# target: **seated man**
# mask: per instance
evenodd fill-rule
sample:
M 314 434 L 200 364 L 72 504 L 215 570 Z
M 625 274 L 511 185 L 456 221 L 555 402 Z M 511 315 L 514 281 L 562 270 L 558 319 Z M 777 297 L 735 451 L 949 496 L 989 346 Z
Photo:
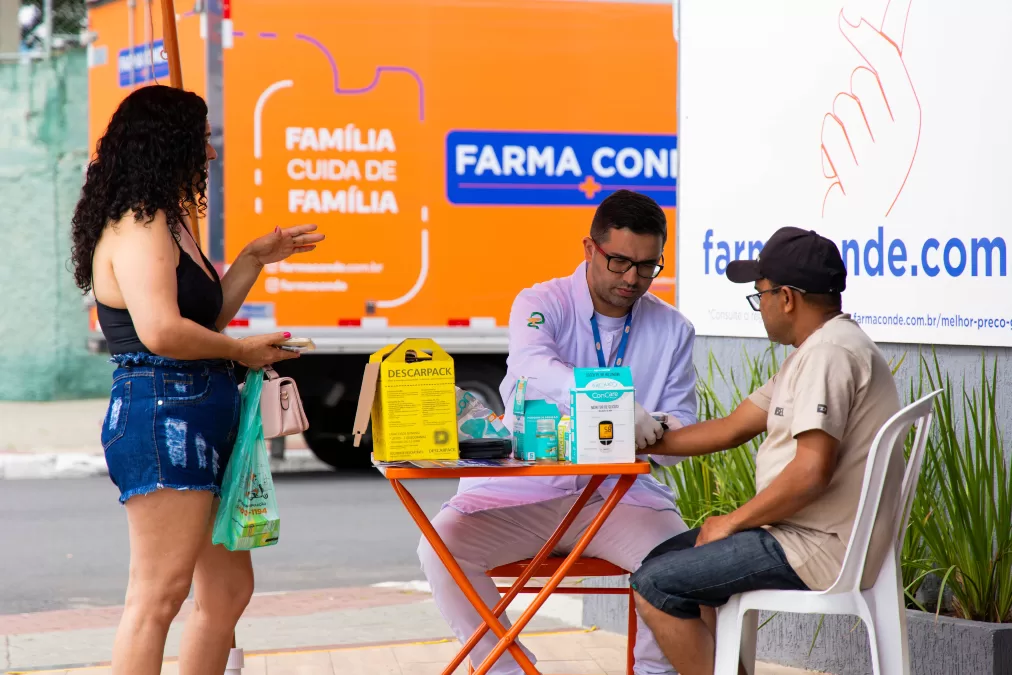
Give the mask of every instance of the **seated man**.
M 510 318 L 508 372 L 499 392 L 507 403 L 506 427 L 513 429 L 512 405 L 518 378 L 528 376 L 527 398 L 546 398 L 568 413 L 575 367 L 629 366 L 636 390 L 636 433 L 640 450 L 660 440 L 664 430 L 650 412 L 667 412 L 670 428 L 696 422 L 695 374 L 692 363 L 694 328 L 675 308 L 646 292 L 663 266 L 663 248 L 667 234 L 666 217 L 651 198 L 622 189 L 601 201 L 583 245 L 586 259 L 571 277 L 552 280 L 521 292 L 513 305 Z M 485 603 L 491 608 L 501 599 L 492 580 L 485 575 L 487 569 L 534 556 L 559 524 L 590 478 L 588 477 L 461 479 L 457 494 L 433 520 L 433 524 Z M 638 568 L 644 556 L 660 543 L 687 529 L 676 510 L 671 492 L 649 475 L 639 477 L 587 548 L 585 555 L 604 559 L 631 571 Z M 439 609 L 460 641 L 468 640 L 481 620 L 424 538 L 418 553 Z M 636 645 L 636 674 L 673 673 L 646 627 L 641 624 Z M 616 480 L 605 481 L 559 544 L 559 553 L 568 552 L 599 511 Z M 470 655 L 476 665 L 488 655 L 497 641 L 489 631 Z M 506 653 L 491 671 L 497 674 L 522 672 L 515 659 Z M 661 459 L 671 465 L 681 458 L 666 457 Z
M 743 401 L 727 418 L 703 422 L 668 432 L 653 453 L 694 457 L 735 447 L 768 430 L 756 459 L 757 496 L 729 515 L 710 517 L 698 528 L 673 537 L 652 552 L 632 579 L 638 610 L 680 675 L 712 675 L 714 671 L 715 610 L 732 595 L 756 589 L 827 589 L 839 574 L 856 515 L 868 452 L 879 429 L 901 406 L 890 368 L 877 346 L 840 307 L 847 274 L 836 244 L 810 231 L 783 227 L 765 244 L 756 261 L 733 261 L 725 271 L 731 282 L 755 284 L 756 293 L 747 297 L 753 309 L 759 311 L 771 341 L 796 347 L 773 378 Z M 898 493 L 903 471 L 903 457 L 898 457 L 887 473 L 886 494 Z M 876 570 L 887 552 L 887 538 L 873 538 L 868 562 Z

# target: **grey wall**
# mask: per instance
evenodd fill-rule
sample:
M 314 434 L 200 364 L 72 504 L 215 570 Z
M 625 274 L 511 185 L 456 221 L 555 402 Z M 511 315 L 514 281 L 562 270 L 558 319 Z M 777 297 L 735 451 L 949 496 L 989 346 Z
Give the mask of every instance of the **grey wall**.
M 852 643 L 867 649 L 863 626 L 851 633 L 857 619 L 841 618 L 827 619 L 811 656 L 807 654 L 819 617 L 787 614 L 780 614 L 760 631 L 758 649 L 761 660 L 841 675 L 838 659 L 845 656 Z M 987 358 L 989 372 L 997 358 L 998 384 L 998 398 L 996 410 L 1004 438 L 1012 437 L 1012 404 L 1009 393 L 1012 389 L 1012 349 L 940 346 L 934 349 L 944 372 L 949 374 L 957 391 L 964 377 L 971 383 L 980 379 L 982 356 Z M 705 374 L 710 353 L 726 373 L 732 369 L 741 373 L 744 352 L 754 356 L 768 349 L 770 344 L 767 340 L 699 336 L 696 341 L 694 359 L 698 371 Z M 600 596 L 586 595 L 584 602 L 584 624 L 624 634 L 626 630 L 627 602 L 620 596 Z M 904 360 L 897 374 L 897 382 L 904 397 L 911 378 L 917 378 L 921 354 L 932 360 L 932 346 L 880 344 L 885 356 L 895 363 Z M 614 586 L 627 584 L 623 579 L 588 579 L 587 586 Z M 803 642 L 803 649 L 785 651 L 783 646 L 788 638 L 792 642 Z M 726 390 L 719 393 L 726 402 L 730 399 L 730 392 Z

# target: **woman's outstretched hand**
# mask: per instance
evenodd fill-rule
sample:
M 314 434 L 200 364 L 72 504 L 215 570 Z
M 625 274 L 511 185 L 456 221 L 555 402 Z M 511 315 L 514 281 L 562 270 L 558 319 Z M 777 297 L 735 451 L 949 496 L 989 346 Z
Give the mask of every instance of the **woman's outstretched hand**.
M 325 239 L 325 235 L 315 233 L 318 225 L 312 224 L 305 224 L 282 229 L 278 227 L 274 231 L 251 242 L 247 245 L 246 250 L 261 266 L 282 261 L 294 254 L 304 253 L 314 250 L 317 244 Z

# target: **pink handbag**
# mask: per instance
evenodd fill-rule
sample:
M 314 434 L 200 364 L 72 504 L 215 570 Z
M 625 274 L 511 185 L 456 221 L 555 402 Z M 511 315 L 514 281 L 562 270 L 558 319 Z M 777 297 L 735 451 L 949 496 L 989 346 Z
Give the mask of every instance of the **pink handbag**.
M 263 369 L 267 379 L 263 384 L 261 396 L 261 413 L 264 436 L 265 440 L 302 433 L 308 429 L 309 425 L 295 381 L 289 377 L 280 377 L 272 367 L 268 366 Z

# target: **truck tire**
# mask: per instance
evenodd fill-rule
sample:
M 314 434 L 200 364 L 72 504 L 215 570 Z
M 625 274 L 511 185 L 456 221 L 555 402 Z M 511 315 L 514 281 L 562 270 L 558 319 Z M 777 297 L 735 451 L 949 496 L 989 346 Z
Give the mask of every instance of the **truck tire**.
M 303 434 L 307 444 L 317 458 L 334 468 L 339 470 L 362 469 L 370 466 L 371 440 L 367 434 L 358 447 L 354 447 L 352 431 L 354 423 L 355 407 L 356 401 L 343 402 L 335 408 L 326 408 L 318 401 L 304 401 L 310 428 Z
M 482 360 L 458 360 L 456 371 L 457 387 L 470 392 L 482 401 L 487 407 L 498 415 L 502 415 L 505 409 L 499 393 L 499 387 L 506 374 L 504 358 L 500 357 L 495 362 Z

